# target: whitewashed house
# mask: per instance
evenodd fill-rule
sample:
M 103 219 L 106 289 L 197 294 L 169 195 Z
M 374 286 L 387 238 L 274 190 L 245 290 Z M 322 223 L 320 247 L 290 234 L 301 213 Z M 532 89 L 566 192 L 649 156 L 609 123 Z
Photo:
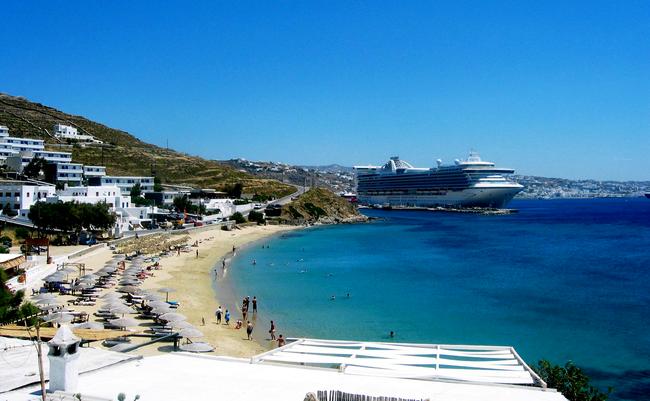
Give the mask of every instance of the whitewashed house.
M 122 176 L 96 176 L 94 177 L 89 177 L 88 182 L 90 186 L 99 186 L 116 185 L 121 189 L 122 193 L 126 195 L 130 194 L 131 188 L 135 185 L 139 183 L 143 193 L 149 192 L 153 192 L 154 188 L 154 177 Z
M 70 126 L 62 124 L 55 124 L 53 128 L 54 136 L 59 139 L 68 140 L 72 140 L 82 142 L 104 143 L 103 141 L 97 140 L 94 136 L 85 134 L 79 134 L 77 128 Z
M 18 214 L 17 218 L 26 220 L 31 206 L 40 201 L 45 201 L 47 197 L 51 196 L 55 194 L 55 186 L 46 184 L 39 185 L 35 183 L 24 181 L 0 181 L 0 202 L 2 206 L 9 205 L 9 208 Z

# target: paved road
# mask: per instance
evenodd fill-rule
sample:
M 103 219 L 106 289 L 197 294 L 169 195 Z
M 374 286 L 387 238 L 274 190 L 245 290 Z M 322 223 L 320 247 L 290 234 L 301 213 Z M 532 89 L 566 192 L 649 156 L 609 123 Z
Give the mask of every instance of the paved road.
M 292 199 L 292 198 L 300 195 L 306 192 L 309 188 L 300 186 L 296 186 L 294 187 L 298 190 L 297 191 L 289 195 L 282 198 L 277 199 L 268 203 L 268 205 L 275 204 L 283 205 L 289 203 Z

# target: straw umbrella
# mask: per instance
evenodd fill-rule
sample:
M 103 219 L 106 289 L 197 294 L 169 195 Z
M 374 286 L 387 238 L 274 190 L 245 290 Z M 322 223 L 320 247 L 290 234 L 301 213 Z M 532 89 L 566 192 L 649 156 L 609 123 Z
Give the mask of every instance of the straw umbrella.
M 79 329 L 98 330 L 102 330 L 104 329 L 104 325 L 102 323 L 98 322 L 84 322 L 74 327 Z
M 188 328 L 194 328 L 194 326 L 190 323 L 184 320 L 177 320 L 179 321 L 174 321 L 168 322 L 167 326 L 178 330 Z
M 115 292 L 108 292 L 110 293 L 106 293 L 99 297 L 101 299 L 118 299 L 122 298 L 122 295 L 118 294 Z
M 109 309 L 110 312 L 114 314 L 120 314 L 124 317 L 125 314 L 132 314 L 137 313 L 134 309 L 126 305 L 115 305 Z
M 169 299 L 169 293 L 171 292 L 175 292 L 176 290 L 172 288 L 167 287 L 163 287 L 158 290 L 159 292 L 167 294 L 166 295 L 166 301 L 170 300 Z
M 111 325 L 123 328 L 129 327 L 138 326 L 138 321 L 132 318 L 127 317 L 123 317 L 123 318 L 108 320 Z
M 197 338 L 204 337 L 204 334 L 199 330 L 193 327 L 187 327 L 189 328 L 184 328 L 179 331 L 179 333 L 182 337 L 189 338 Z
M 61 312 L 54 312 L 42 317 L 45 322 L 61 324 L 66 323 L 68 323 L 74 320 L 74 316 L 70 314 L 65 314 Z
M 186 320 L 185 316 L 179 313 L 171 312 L 170 312 L 159 316 L 160 319 L 167 321 L 171 321 Z
M 161 315 L 172 312 L 172 309 L 168 307 L 154 307 L 151 311 L 151 313 L 157 315 Z

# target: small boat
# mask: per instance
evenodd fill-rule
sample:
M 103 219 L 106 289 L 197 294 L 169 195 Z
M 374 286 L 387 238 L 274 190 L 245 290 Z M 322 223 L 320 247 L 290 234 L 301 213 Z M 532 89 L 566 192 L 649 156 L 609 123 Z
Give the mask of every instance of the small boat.
M 646 192 L 648 193 L 645 193 L 645 197 L 650 199 L 650 192 Z

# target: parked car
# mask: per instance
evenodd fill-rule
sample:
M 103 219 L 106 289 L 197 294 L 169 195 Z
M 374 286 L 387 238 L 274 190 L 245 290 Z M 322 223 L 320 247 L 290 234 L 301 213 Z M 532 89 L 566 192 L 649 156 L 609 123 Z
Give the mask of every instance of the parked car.
M 204 224 L 204 223 L 200 221 L 196 221 L 192 224 L 194 224 L 194 228 L 195 227 L 203 226 Z

